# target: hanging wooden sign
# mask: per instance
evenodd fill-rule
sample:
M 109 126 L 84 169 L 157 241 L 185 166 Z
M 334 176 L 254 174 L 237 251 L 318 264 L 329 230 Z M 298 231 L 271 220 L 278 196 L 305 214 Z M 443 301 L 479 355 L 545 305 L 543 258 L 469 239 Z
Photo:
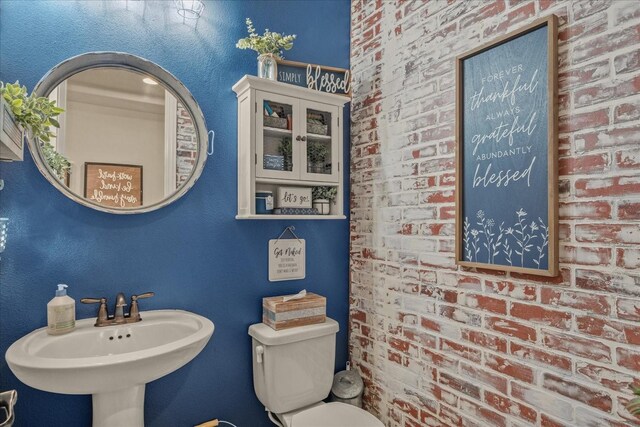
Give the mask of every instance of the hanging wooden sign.
M 85 197 L 91 201 L 100 205 L 110 207 L 124 208 L 142 206 L 143 180 L 143 167 L 140 165 L 133 165 L 106 163 L 95 163 L 87 162 L 85 165 L 85 177 L 84 188 Z
M 332 93 L 351 97 L 351 85 L 350 70 L 313 64 L 284 60 L 277 60 L 277 81 L 328 93 Z
M 305 269 L 306 265 L 306 256 L 305 251 L 306 243 L 304 239 L 273 239 L 269 240 L 269 281 L 276 281 L 304 279 L 306 275 Z
M 557 199 L 557 18 L 553 15 L 469 52 L 457 58 L 456 153 L 456 263 L 463 266 L 553 276 L 558 273 Z

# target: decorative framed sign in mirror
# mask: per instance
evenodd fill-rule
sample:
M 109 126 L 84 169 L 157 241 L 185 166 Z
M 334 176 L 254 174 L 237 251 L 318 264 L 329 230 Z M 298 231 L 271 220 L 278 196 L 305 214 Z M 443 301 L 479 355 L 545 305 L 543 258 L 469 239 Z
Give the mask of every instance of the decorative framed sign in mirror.
M 142 213 L 161 208 L 183 196 L 194 184 L 200 175 L 206 162 L 208 143 L 206 123 L 198 104 L 189 91 L 178 79 L 155 63 L 130 54 L 113 52 L 95 52 L 77 56 L 60 63 L 45 75 L 35 88 L 36 95 L 48 97 L 65 110 L 59 117 L 60 128 L 53 128 L 55 135 L 49 143 L 30 137 L 29 147 L 38 169 L 59 191 L 78 203 L 98 210 L 120 214 Z

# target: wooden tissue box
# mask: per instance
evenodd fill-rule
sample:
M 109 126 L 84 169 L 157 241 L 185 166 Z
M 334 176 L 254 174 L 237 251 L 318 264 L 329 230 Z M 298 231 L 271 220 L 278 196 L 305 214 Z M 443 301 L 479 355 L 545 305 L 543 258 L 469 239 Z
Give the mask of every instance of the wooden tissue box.
M 263 322 L 275 330 L 280 330 L 295 327 L 313 324 L 322 323 L 326 322 L 326 298 L 322 296 L 312 293 L 307 293 L 304 297 L 284 302 L 283 300 L 284 296 L 280 296 L 263 298 Z

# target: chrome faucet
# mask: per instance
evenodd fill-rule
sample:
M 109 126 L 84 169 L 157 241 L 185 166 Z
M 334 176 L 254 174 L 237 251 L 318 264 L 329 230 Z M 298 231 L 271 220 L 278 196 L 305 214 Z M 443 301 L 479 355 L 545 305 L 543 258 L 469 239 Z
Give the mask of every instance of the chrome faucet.
M 138 295 L 132 295 L 131 299 L 130 314 L 124 314 L 124 307 L 127 306 L 125 295 L 121 292 L 117 294 L 114 313 L 113 317 L 108 315 L 107 304 L 107 300 L 105 297 L 99 298 L 82 298 L 81 302 L 86 304 L 95 303 L 99 303 L 98 315 L 94 326 L 98 327 L 138 322 L 142 320 L 140 314 L 137 300 L 154 296 L 154 292 L 148 292 Z

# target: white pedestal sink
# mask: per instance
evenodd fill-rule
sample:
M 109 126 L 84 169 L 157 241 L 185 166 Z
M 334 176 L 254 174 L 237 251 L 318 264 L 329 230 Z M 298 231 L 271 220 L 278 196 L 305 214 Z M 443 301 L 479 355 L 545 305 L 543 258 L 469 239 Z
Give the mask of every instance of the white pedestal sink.
M 19 380 L 32 387 L 45 391 L 67 394 L 93 394 L 93 427 L 110 427 L 115 426 L 144 427 L 144 402 L 145 384 L 168 374 L 185 365 L 201 352 L 213 334 L 214 326 L 210 320 L 189 312 L 177 310 L 142 311 L 143 321 L 124 325 L 101 327 L 93 327 L 95 319 L 84 319 L 76 322 L 76 330 L 66 335 L 56 336 L 47 335 L 46 328 L 35 330 L 12 344 L 5 355 L 10 368 Z

